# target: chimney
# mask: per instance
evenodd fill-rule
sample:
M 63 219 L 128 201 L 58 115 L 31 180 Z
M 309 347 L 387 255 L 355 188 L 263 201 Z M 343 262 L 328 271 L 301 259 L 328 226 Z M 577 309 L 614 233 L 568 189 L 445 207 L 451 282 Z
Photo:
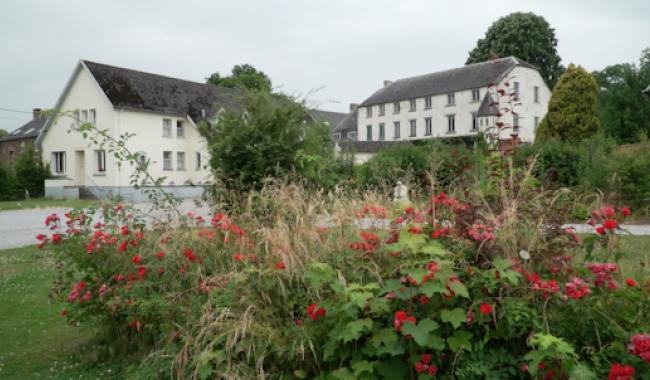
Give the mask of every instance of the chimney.
M 41 110 L 40 108 L 33 108 L 33 120 L 37 120 L 41 118 L 40 114 Z
M 384 87 L 386 87 L 390 86 L 393 82 L 390 80 L 384 80 L 383 85 L 384 83 Z
M 359 105 L 356 103 L 350 103 L 349 108 L 350 112 L 352 112 L 356 111 Z

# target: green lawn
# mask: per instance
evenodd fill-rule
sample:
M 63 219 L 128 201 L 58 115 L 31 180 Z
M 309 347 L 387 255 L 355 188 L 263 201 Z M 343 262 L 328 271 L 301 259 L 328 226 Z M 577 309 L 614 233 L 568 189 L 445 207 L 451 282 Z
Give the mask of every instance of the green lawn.
M 32 246 L 16 249 L 0 250 L 0 379 L 85 379 L 110 378 L 110 373 L 105 369 L 88 369 L 92 359 L 88 357 L 94 351 L 90 345 L 91 328 L 84 326 L 69 326 L 59 314 L 64 305 L 50 302 L 48 296 L 54 276 L 53 263 L 45 257 L 43 252 Z
M 621 263 L 622 270 L 625 275 L 639 279 L 647 277 L 650 270 L 650 236 L 621 236 L 621 244 L 620 249 L 624 254 Z
M 65 207 L 74 208 L 87 207 L 100 204 L 102 202 L 95 200 L 59 200 L 40 198 L 17 201 L 0 201 L 0 211 L 7 210 L 27 209 L 53 207 Z

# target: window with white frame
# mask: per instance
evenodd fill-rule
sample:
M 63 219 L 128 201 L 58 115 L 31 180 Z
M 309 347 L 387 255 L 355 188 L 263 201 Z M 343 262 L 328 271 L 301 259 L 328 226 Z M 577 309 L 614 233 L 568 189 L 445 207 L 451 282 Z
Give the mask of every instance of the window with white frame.
M 89 121 L 90 123 L 95 124 L 96 122 L 96 110 L 94 109 L 90 109 L 89 114 Z
M 81 121 L 83 122 L 87 122 L 88 120 L 88 111 L 86 110 L 82 110 L 81 113 Z
M 410 99 L 409 104 L 409 111 L 412 112 L 416 111 L 416 99 Z
M 515 81 L 513 84 L 513 90 L 514 100 L 518 100 L 519 98 L 519 82 Z
M 425 109 L 431 109 L 432 107 L 432 98 L 431 96 L 427 96 L 426 98 L 425 96 Z
M 367 140 L 370 141 L 372 140 L 372 125 L 367 125 L 366 129 L 367 135 Z
M 52 159 L 55 173 L 58 174 L 64 174 L 66 171 L 66 153 L 65 151 L 62 151 L 58 152 L 53 152 L 52 155 Z
M 455 105 L 455 93 L 453 92 L 447 94 L 448 101 L 447 104 L 449 106 L 451 106 Z
M 172 161 L 172 152 L 170 151 L 163 151 L 163 170 L 168 171 L 169 171 L 173 170 Z
M 337 132 L 332 134 L 332 139 L 336 141 L 340 140 L 341 138 L 341 133 L 339 132 Z
M 480 89 L 473 89 L 472 92 L 472 101 L 474 102 L 478 102 L 480 99 Z
M 385 114 L 385 104 L 380 104 L 379 107 L 379 116 L 384 116 Z
M 455 131 L 455 115 L 447 115 L 448 129 L 447 133 L 454 133 Z
M 539 117 L 535 116 L 537 117 L 534 117 L 534 131 L 536 131 L 539 125 Z
M 184 122 L 180 120 L 177 121 L 176 130 L 176 137 L 182 138 L 185 136 L 184 131 Z
M 539 103 L 539 88 L 538 86 L 534 86 L 534 101 L 535 103 Z
M 366 117 L 368 118 L 372 117 L 372 106 L 368 106 L 367 108 L 366 106 Z
M 393 113 L 395 114 L 399 114 L 401 110 L 401 103 L 398 101 L 397 101 L 393 103 Z
M 417 120 L 413 119 L 411 120 L 410 121 L 410 136 L 408 137 L 416 137 L 416 130 L 417 126 L 416 121 Z
M 185 153 L 183 152 L 177 152 L 177 170 L 182 171 L 186 170 L 185 169 Z
M 473 131 L 477 131 L 479 126 L 478 117 L 477 113 L 473 112 L 475 113 L 472 113 L 472 126 L 471 130 Z
M 195 170 L 201 170 L 201 154 L 200 152 L 196 152 L 195 155 L 195 162 L 196 160 Z
M 171 119 L 163 119 L 163 137 L 167 137 L 168 138 L 172 137 L 172 123 Z
M 95 159 L 95 173 L 99 173 L 100 174 L 105 173 L 106 169 L 106 154 L 105 150 L 96 150 L 94 151 Z
M 426 119 L 425 117 L 425 135 L 427 136 L 431 136 L 432 134 L 432 119 L 431 117 L 427 117 Z
M 401 132 L 401 126 L 399 121 L 395 121 L 394 124 L 394 138 L 396 139 L 400 138 Z
M 380 123 L 379 126 L 379 140 L 385 140 L 385 125 L 384 123 Z

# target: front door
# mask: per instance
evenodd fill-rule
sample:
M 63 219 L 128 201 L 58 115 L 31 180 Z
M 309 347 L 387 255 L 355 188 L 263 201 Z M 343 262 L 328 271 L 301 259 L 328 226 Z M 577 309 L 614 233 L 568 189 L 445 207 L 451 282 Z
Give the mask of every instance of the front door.
M 80 186 L 85 186 L 85 152 L 83 151 L 76 151 L 75 157 L 76 161 L 76 181 L 79 187 Z

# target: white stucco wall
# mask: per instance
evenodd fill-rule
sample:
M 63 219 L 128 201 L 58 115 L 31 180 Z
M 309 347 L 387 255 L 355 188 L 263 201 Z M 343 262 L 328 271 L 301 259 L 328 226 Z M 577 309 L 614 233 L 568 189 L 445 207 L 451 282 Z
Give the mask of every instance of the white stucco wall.
M 472 131 L 472 114 L 478 111 L 480 102 L 488 91 L 488 87 L 481 87 L 479 101 L 472 101 L 472 88 L 455 92 L 455 104 L 451 106 L 447 105 L 448 101 L 447 94 L 432 95 L 432 105 L 430 109 L 425 109 L 425 98 L 416 98 L 416 111 L 409 111 L 409 99 L 400 100 L 401 107 L 400 114 L 394 114 L 393 103 L 385 103 L 385 116 L 379 116 L 379 105 L 373 105 L 372 116 L 367 118 L 367 107 L 359 107 L 357 122 L 358 140 L 367 141 L 367 125 L 372 125 L 372 141 L 379 141 L 379 123 L 385 123 L 385 141 L 409 140 L 442 137 L 469 136 L 476 135 L 476 131 Z M 546 112 L 550 95 L 550 91 L 537 71 L 517 65 L 496 87 L 500 88 L 506 80 L 519 82 L 520 103 L 515 109 L 519 112 L 520 138 L 526 142 L 532 142 L 534 138 L 534 119 L 536 115 L 540 122 Z M 455 114 L 455 132 L 449 134 L 447 115 Z M 425 135 L 425 120 L 428 116 L 432 118 L 432 136 Z M 410 137 L 410 123 L 411 119 L 416 119 L 416 133 L 415 137 Z M 400 121 L 400 138 L 394 138 L 394 121 Z M 539 86 L 539 103 L 534 103 L 533 86 Z M 512 113 L 504 116 L 502 122 L 512 125 Z M 508 138 L 512 130 L 502 133 L 502 138 Z M 486 129 L 479 126 L 479 130 Z
M 166 176 L 165 185 L 203 184 L 210 179 L 209 160 L 206 141 L 199 133 L 197 128 L 187 116 L 167 115 L 150 112 L 138 112 L 115 109 L 88 71 L 83 67 L 72 81 L 71 86 L 60 107 L 64 111 L 96 109 L 96 126 L 100 129 L 107 129 L 115 137 L 123 133 L 131 133 L 135 135 L 127 141 L 127 147 L 133 152 L 143 152 L 152 161 L 148 172 L 155 178 Z M 118 187 L 130 187 L 129 178 L 134 169 L 126 162 L 119 170 L 116 164 L 116 159 L 106 151 L 106 169 L 104 173 L 96 173 L 95 148 L 77 132 L 67 133 L 74 120 L 66 117 L 51 125 L 44 135 L 41 144 L 44 162 L 49 163 L 54 176 L 54 166 L 51 162 L 53 152 L 66 151 L 66 171 L 63 175 L 68 178 L 67 186 L 80 186 L 113 188 Z M 163 151 L 172 151 L 172 171 L 163 170 Z M 163 119 L 172 119 L 172 137 L 163 137 Z M 177 152 L 185 152 L 185 170 L 177 170 Z M 176 137 L 176 120 L 184 121 L 184 137 Z M 201 170 L 196 170 L 196 152 L 201 152 Z M 79 165 L 80 152 L 83 152 L 84 164 Z

